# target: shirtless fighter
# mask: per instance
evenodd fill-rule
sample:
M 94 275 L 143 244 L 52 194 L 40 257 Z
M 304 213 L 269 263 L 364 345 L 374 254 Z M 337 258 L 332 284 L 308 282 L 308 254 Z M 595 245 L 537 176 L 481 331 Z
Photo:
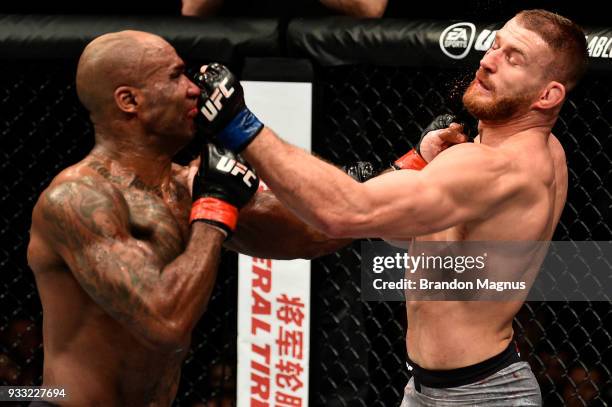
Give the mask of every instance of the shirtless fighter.
M 213 122 L 219 130 L 217 138 L 224 146 L 242 154 L 256 169 L 282 202 L 302 219 L 330 236 L 340 238 L 382 237 L 388 239 L 435 241 L 546 241 L 551 239 L 565 203 L 567 188 L 567 169 L 563 148 L 551 132 L 568 91 L 574 87 L 586 69 L 587 57 L 585 36 L 581 29 L 568 19 L 543 10 L 528 10 L 517 14 L 499 30 L 494 43 L 484 56 L 472 82 L 463 97 L 464 105 L 479 121 L 479 135 L 474 143 L 465 143 L 444 151 L 420 171 L 396 171 L 386 173 L 359 184 L 336 168 L 281 140 L 245 107 L 240 85 L 226 69 L 217 65 L 205 67 L 198 83 L 207 96 L 222 87 L 235 90 L 223 103 L 225 112 Z M 527 363 L 520 360 L 513 345 L 512 319 L 522 304 L 516 301 L 487 303 L 450 301 L 444 302 L 409 302 L 407 306 L 408 328 L 406 337 L 408 356 L 414 375 L 406 387 L 402 406 L 439 405 L 541 405 L 541 397 L 537 382 Z M 417 169 L 426 163 L 417 164 L 413 153 L 410 167 Z
M 336 250 L 350 240 L 333 240 L 298 220 L 269 192 L 260 192 L 252 199 L 259 181 L 244 162 L 236 163 L 237 171 L 218 170 L 216 164 L 240 159 L 209 144 L 204 146 L 198 174 L 194 178 L 192 198 L 189 187 L 190 169 L 172 163 L 172 156 L 192 139 L 200 89 L 184 75 L 184 64 L 170 44 L 158 36 L 134 30 L 99 36 L 87 46 L 80 58 L 76 79 L 79 98 L 89 112 L 95 131 L 95 147 L 83 160 L 59 173 L 39 198 L 33 211 L 28 260 L 35 277 L 43 308 L 44 369 L 42 386 L 65 388 L 66 399 L 52 402 L 67 406 L 169 406 L 176 395 L 181 364 L 189 348 L 192 329 L 206 308 L 213 287 L 221 245 L 256 256 L 280 258 L 313 257 Z M 425 138 L 424 149 L 437 152 L 443 144 L 457 139 L 457 132 L 440 131 Z M 231 239 L 236 223 L 239 208 L 245 205 L 240 213 L 240 223 Z

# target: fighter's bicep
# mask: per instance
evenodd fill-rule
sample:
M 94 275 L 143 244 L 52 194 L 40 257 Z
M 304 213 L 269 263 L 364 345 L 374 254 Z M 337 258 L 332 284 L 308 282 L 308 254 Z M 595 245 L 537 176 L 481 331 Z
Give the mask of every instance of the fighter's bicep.
M 479 148 L 467 147 L 455 151 L 435 160 L 422 171 L 403 170 L 381 176 L 367 183 L 373 205 L 373 211 L 368 218 L 370 225 L 374 225 L 378 236 L 396 236 L 406 237 L 434 233 L 465 222 L 487 216 L 488 212 L 500 202 L 512 195 L 518 188 L 518 184 L 507 161 L 501 157 L 486 157 Z
M 143 311 L 147 309 L 143 296 L 143 289 L 153 284 L 160 274 L 155 260 L 156 256 L 146 244 L 130 236 L 127 207 L 119 197 L 80 183 L 64 183 L 48 191 L 43 198 L 41 212 L 50 233 L 50 239 L 56 239 L 53 245 L 64 260 L 77 280 L 93 300 L 118 319 L 131 323 L 136 310 Z
M 453 195 L 445 189 L 445 184 L 441 182 L 435 182 L 417 171 L 401 170 L 393 173 L 386 174 L 368 182 L 368 189 L 376 201 L 373 206 L 374 210 L 370 216 L 370 224 L 376 229 L 376 236 L 382 237 L 407 238 L 435 232 L 449 227 L 465 216 L 465 212 Z
M 70 266 L 72 273 L 82 287 L 96 303 L 111 315 L 120 321 L 130 324 L 138 323 L 139 316 L 149 316 L 149 306 L 146 297 L 161 276 L 160 269 L 155 266 L 152 255 L 147 256 L 146 246 L 138 248 L 136 242 L 128 243 L 113 239 L 105 239 L 85 245 L 82 250 L 70 257 Z

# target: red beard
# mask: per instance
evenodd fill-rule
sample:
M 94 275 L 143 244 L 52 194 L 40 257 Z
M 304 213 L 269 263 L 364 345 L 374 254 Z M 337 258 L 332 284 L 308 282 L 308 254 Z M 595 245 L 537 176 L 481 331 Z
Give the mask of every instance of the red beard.
M 467 110 L 475 117 L 480 120 L 493 121 L 500 121 L 508 119 L 523 111 L 527 111 L 532 102 L 533 95 L 517 93 L 505 96 L 497 96 L 494 88 L 488 96 L 482 95 L 477 88 L 476 79 L 474 79 L 463 95 L 463 103 Z

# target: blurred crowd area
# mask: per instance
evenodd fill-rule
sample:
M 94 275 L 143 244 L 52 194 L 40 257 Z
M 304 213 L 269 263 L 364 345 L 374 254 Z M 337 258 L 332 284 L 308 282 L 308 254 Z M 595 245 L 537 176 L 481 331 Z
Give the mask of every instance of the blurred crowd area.
M 606 303 L 591 303 L 531 302 L 523 306 L 515 318 L 515 332 L 520 332 L 516 339 L 522 359 L 528 361 L 538 381 L 546 405 L 560 405 L 572 407 L 599 406 L 612 401 L 612 389 L 604 355 L 609 353 L 610 339 L 608 335 L 600 335 L 610 322 L 601 321 L 598 315 L 610 316 L 610 305 Z

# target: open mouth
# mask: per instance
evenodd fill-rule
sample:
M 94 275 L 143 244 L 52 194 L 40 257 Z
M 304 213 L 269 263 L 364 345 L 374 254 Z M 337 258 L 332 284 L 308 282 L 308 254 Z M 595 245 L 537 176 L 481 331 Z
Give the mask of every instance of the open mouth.
M 187 117 L 191 119 L 195 118 L 197 116 L 198 112 L 198 111 L 197 107 L 194 107 L 187 112 Z
M 480 78 L 476 77 L 476 80 L 479 86 L 483 88 L 483 89 L 487 91 L 491 91 L 491 86 L 482 80 Z

